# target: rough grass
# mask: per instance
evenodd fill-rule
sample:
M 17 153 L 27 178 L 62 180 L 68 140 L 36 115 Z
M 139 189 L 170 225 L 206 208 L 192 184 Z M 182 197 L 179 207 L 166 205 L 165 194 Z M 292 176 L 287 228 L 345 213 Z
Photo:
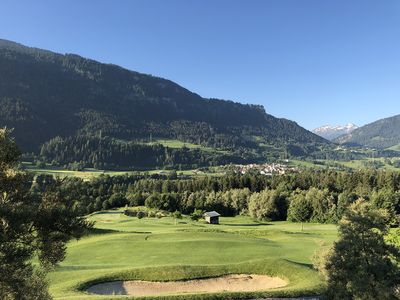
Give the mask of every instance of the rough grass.
M 280 277 L 289 281 L 288 286 L 261 293 L 226 293 L 207 295 L 190 295 L 170 297 L 157 297 L 157 299 L 239 299 L 251 296 L 295 296 L 321 293 L 323 286 L 318 275 L 311 267 L 310 258 L 321 243 L 331 243 L 336 237 L 336 228 L 332 225 L 306 224 L 304 232 L 299 224 L 285 222 L 263 223 L 254 222 L 248 217 L 221 218 L 221 225 L 210 225 L 199 222 L 193 222 L 186 218 L 175 223 L 174 219 L 168 217 L 160 219 L 139 219 L 125 216 L 119 211 L 111 211 L 91 215 L 91 219 L 97 221 L 95 232 L 79 241 L 74 241 L 68 244 L 68 254 L 66 260 L 50 274 L 51 292 L 55 299 L 107 299 L 111 297 L 86 294 L 84 291 L 90 284 L 113 280 L 128 280 L 137 279 L 159 281 L 178 280 L 214 277 L 234 273 L 263 274 Z

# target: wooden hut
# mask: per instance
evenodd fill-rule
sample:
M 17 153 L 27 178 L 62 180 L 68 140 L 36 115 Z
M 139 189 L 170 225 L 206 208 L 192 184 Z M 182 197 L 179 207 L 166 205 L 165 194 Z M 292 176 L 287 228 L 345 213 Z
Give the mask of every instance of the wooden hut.
M 219 224 L 219 218 L 220 214 L 215 211 L 210 211 L 212 212 L 208 212 L 204 213 L 204 219 L 205 219 L 207 223 L 212 224 Z

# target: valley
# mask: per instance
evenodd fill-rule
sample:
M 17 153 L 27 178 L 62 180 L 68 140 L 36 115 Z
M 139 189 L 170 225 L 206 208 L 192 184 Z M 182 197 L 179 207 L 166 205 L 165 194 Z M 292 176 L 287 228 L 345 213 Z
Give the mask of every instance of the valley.
M 0 300 L 134 299 L 139 300 L 250 300 L 259 299 L 400 300 L 400 119 L 398 101 L 398 48 L 396 28 L 400 27 L 397 7 L 377 2 L 372 3 L 304 1 L 226 1 L 114 1 L 84 1 L 76 2 L 23 3 L 5 1 L 0 12 L 0 58 Z

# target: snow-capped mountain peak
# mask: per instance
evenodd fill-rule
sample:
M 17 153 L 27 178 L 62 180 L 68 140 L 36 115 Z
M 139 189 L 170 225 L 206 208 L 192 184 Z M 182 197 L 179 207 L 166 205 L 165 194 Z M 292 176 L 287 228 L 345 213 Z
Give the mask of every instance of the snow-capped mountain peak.
M 354 130 L 358 128 L 358 126 L 352 123 L 349 123 L 345 125 L 333 125 L 335 126 L 329 125 L 325 125 L 315 129 L 312 132 L 326 139 L 331 140 L 332 140 L 342 135 L 351 133 Z

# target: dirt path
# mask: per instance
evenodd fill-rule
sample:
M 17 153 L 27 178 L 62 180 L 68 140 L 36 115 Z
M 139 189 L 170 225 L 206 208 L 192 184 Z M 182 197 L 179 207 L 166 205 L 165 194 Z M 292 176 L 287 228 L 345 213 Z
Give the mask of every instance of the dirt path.
M 277 277 L 273 277 L 262 275 L 254 275 L 235 274 L 213 278 L 183 281 L 165 282 L 133 281 L 117 281 L 98 284 L 89 288 L 87 292 L 103 295 L 121 295 L 144 296 L 151 296 L 171 294 L 198 293 L 229 292 L 242 292 L 259 291 L 286 286 L 287 284 L 285 281 Z

